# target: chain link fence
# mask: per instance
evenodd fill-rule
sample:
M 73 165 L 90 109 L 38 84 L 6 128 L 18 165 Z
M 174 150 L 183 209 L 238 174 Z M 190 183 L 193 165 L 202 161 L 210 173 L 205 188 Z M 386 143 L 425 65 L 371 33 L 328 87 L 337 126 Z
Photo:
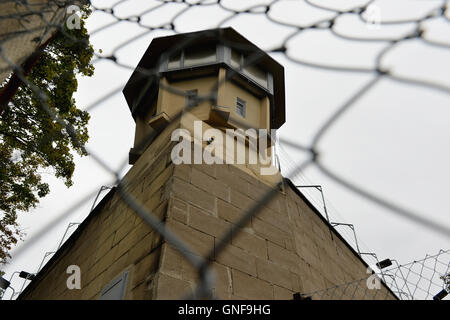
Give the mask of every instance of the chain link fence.
M 450 250 L 440 250 L 436 255 L 426 255 L 425 258 L 405 264 L 400 264 L 395 260 L 390 260 L 392 265 L 383 270 L 383 278 L 400 300 L 429 300 L 435 298 L 442 291 L 448 291 L 448 283 L 445 281 L 449 274 Z M 383 293 L 379 290 L 373 290 L 377 285 L 377 278 L 374 277 L 364 278 L 337 285 L 333 287 L 309 293 L 305 293 L 301 298 L 310 298 L 314 300 L 351 300 L 356 298 L 361 299 L 374 299 L 383 300 L 389 298 L 387 293 Z
M 386 209 L 394 215 L 416 223 L 446 237 L 450 236 L 450 227 L 433 221 L 424 214 L 413 212 L 387 200 L 347 180 L 324 164 L 318 146 L 328 132 L 360 99 L 374 88 L 381 80 L 388 79 L 394 82 L 428 89 L 446 94 L 450 93 L 449 83 L 405 76 L 387 67 L 384 62 L 387 56 L 403 43 L 413 40 L 420 40 L 424 45 L 450 50 L 450 42 L 429 37 L 423 24 L 434 19 L 450 22 L 449 1 L 435 1 L 433 8 L 412 19 L 384 21 L 377 10 L 377 1 L 356 1 L 354 5 L 338 5 L 331 2 L 307 0 L 299 1 L 302 5 L 327 13 L 327 17 L 308 23 L 282 21 L 272 16 L 273 9 L 281 0 L 259 2 L 240 9 L 229 7 L 227 2 L 218 0 L 181 1 L 155 1 L 155 5 L 143 10 L 137 15 L 124 16 L 120 12 L 121 5 L 132 0 L 123 0 L 115 2 L 96 2 L 89 5 L 94 12 L 100 11 L 111 17 L 111 22 L 96 30 L 90 30 L 90 35 L 101 36 L 102 32 L 125 22 L 134 24 L 145 31 L 125 40 L 107 55 L 96 54 L 93 64 L 108 60 L 125 69 L 134 70 L 135 66 L 130 66 L 121 62 L 117 55 L 118 50 L 132 45 L 133 41 L 159 31 L 179 33 L 178 22 L 189 10 L 209 6 L 222 11 L 226 17 L 217 23 L 218 29 L 238 16 L 265 15 L 267 23 L 292 28 L 292 33 L 282 41 L 281 45 L 264 51 L 269 54 L 280 54 L 292 63 L 326 71 L 370 75 L 370 80 L 364 83 L 318 127 L 310 143 L 303 145 L 280 138 L 280 143 L 304 152 L 307 156 L 306 160 L 295 164 L 285 176 L 292 179 L 308 167 L 314 167 L 343 188 Z M 59 123 L 74 144 L 82 149 L 116 180 L 117 190 L 123 201 L 182 254 L 198 270 L 200 281 L 194 298 L 210 298 L 214 277 L 210 270 L 210 265 L 214 252 L 203 258 L 187 253 L 193 251 L 130 194 L 125 191 L 126 181 L 119 176 L 128 163 L 127 158 L 119 168 L 112 168 L 96 150 L 89 150 L 79 143 L 73 127 L 58 117 L 56 112 L 47 104 L 45 96 L 41 94 L 41 90 L 28 80 L 22 64 L 25 58 L 57 30 L 67 33 L 66 28 L 69 19 L 76 24 L 73 12 L 67 9 L 74 5 L 83 5 L 82 1 L 77 2 L 57 0 L 41 1 L 2 1 L 1 7 L 13 6 L 15 10 L 5 10 L 0 13 L 0 23 L 19 21 L 18 27 L 4 32 L 0 38 L 0 74 L 7 75 L 13 73 L 31 90 L 51 119 Z M 385 46 L 379 51 L 371 68 L 320 64 L 303 60 L 293 54 L 292 39 L 310 30 L 328 30 L 334 37 L 361 43 L 379 43 Z M 400 299 L 429 299 L 437 288 L 442 288 L 437 278 L 448 273 L 448 251 L 442 251 L 437 255 L 381 272 L 384 280 Z M 376 38 L 343 34 L 337 24 L 340 17 L 353 15 L 363 23 L 374 28 L 386 25 L 412 25 L 411 30 L 400 37 L 391 37 Z M 367 290 L 366 278 L 308 294 L 309 297 L 327 299 L 352 298 L 358 290 Z M 16 257 L 25 253 L 29 246 L 46 232 L 95 195 L 96 191 L 82 199 L 48 222 L 39 233 L 18 246 L 12 254 Z M 274 188 L 253 207 L 247 209 L 233 231 L 239 230 L 276 196 L 278 188 Z M 177 5 L 169 22 L 158 25 L 146 24 L 145 15 Z M 110 96 L 124 89 L 122 85 L 107 92 L 84 110 L 91 112 Z M 161 55 L 159 62 L 181 50 L 193 40 L 189 38 Z M 155 78 L 160 78 L 159 67 L 149 69 L 139 69 L 139 73 L 149 79 L 148 84 Z M 230 242 L 232 235 L 230 231 L 216 244 L 215 255 L 221 252 Z M 29 48 L 25 48 L 20 41 L 31 34 L 38 40 Z M 161 89 L 186 97 L 185 92 L 161 83 Z M 215 102 L 217 98 L 212 89 L 211 94 L 198 96 L 197 100 Z M 254 55 L 246 60 L 244 67 L 257 62 L 260 56 Z M 153 134 L 145 138 L 142 146 L 154 138 Z M 23 51 L 21 55 L 14 53 L 18 46 Z M 185 110 L 192 110 L 198 103 L 194 103 Z M 172 121 L 176 121 L 182 116 L 180 112 Z M 378 298 L 368 293 L 366 298 Z M 214 87 L 218 88 L 223 83 L 217 82 Z M 282 185 L 284 181 L 279 181 L 278 186 Z M 433 267 L 427 264 L 433 262 Z

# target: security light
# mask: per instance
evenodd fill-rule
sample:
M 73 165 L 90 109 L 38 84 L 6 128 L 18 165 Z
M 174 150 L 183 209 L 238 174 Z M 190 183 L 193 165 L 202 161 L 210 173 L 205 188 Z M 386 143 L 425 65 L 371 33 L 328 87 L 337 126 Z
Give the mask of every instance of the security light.
M 433 300 L 441 300 L 447 296 L 448 294 L 447 290 L 445 289 L 444 289 L 441 291 L 433 297 Z
M 386 259 L 380 262 L 376 263 L 376 266 L 380 269 L 382 269 L 388 267 L 392 265 L 392 261 L 390 259 Z
M 29 280 L 33 280 L 35 278 L 35 274 L 33 274 L 23 271 L 22 270 L 19 274 L 19 277 L 22 278 Z
M 299 292 L 293 294 L 293 300 L 311 300 L 313 299 L 309 296 L 304 295 Z

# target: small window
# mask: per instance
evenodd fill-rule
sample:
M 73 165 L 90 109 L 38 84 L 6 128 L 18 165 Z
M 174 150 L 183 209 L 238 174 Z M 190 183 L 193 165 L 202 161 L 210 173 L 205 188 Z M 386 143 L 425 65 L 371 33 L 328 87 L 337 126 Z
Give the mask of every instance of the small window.
M 100 292 L 99 300 L 122 300 L 124 299 L 127 280 L 128 275 L 128 271 L 127 271 L 123 273 L 123 274 L 112 281 L 102 289 L 101 294 Z
M 186 91 L 186 106 L 189 107 L 195 106 L 198 105 L 198 90 L 196 89 L 192 90 L 190 90 Z
M 246 102 L 243 100 L 239 98 L 237 98 L 236 107 L 236 112 L 240 115 L 245 118 L 246 114 Z

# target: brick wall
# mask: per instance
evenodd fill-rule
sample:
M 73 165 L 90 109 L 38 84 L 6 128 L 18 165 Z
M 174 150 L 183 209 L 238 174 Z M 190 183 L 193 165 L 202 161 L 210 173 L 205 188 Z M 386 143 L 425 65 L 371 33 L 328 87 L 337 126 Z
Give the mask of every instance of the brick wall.
M 215 256 L 212 264 L 217 274 L 217 280 L 214 290 L 216 297 L 224 299 L 291 299 L 294 292 L 307 293 L 331 287 L 335 285 L 368 277 L 366 266 L 335 233 L 333 239 L 326 223 L 301 195 L 286 185 L 272 202 L 263 209 L 240 233 L 236 233 L 231 242 L 221 254 Z M 182 255 L 150 228 L 120 200 L 118 194 L 111 192 L 48 264 L 20 297 L 26 299 L 96 299 L 104 286 L 126 269 L 130 272 L 125 299 L 178 299 L 193 291 L 199 275 Z M 174 165 L 170 160 L 171 143 L 167 143 L 171 130 L 165 130 L 150 146 L 126 175 L 126 190 L 132 194 L 199 254 L 203 256 L 213 249 L 221 236 L 233 228 L 243 211 L 260 199 L 270 188 L 258 179 L 232 165 Z M 82 290 L 68 290 L 66 286 L 66 267 L 73 264 L 80 265 L 82 276 Z M 375 292 L 352 292 L 347 293 L 357 298 L 372 298 Z M 386 289 L 382 288 L 378 296 L 385 298 Z

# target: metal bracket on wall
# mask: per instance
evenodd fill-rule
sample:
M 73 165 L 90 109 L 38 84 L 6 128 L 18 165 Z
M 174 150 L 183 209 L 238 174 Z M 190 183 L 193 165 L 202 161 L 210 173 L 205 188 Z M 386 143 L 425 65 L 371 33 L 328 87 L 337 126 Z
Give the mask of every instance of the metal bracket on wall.
M 80 223 L 69 223 L 68 227 L 67 227 L 63 236 L 57 248 L 58 251 L 62 245 L 65 238 L 69 229 L 73 226 L 76 225 L 80 225 Z
M 112 187 L 106 186 L 101 186 L 100 189 L 97 194 L 95 198 L 92 206 L 90 210 L 91 213 L 92 211 L 95 207 L 97 201 L 101 193 L 102 192 L 109 189 L 112 189 Z
M 56 251 L 47 252 L 45 253 L 36 273 L 37 275 L 41 269 L 47 257 L 55 253 L 55 252 L 60 249 L 70 228 L 71 228 L 76 225 L 80 225 L 81 223 L 76 222 L 78 223 L 69 223 L 60 241 L 56 250 Z M 106 186 L 101 186 L 95 198 L 92 206 L 90 210 L 91 213 L 94 208 L 101 193 L 102 192 L 109 189 L 112 189 L 112 187 Z M 21 289 L 19 292 L 15 292 L 12 294 L 11 299 L 15 296 L 20 294 L 23 291 L 28 279 L 24 279 Z M 12 274 L 11 279 L 14 275 L 15 274 L 20 272 L 17 272 L 17 271 Z
M 345 226 L 349 227 L 352 231 L 354 236 L 356 247 L 358 254 L 360 255 L 362 254 L 360 250 L 356 234 L 354 225 L 353 224 L 345 223 L 333 222 L 330 224 L 334 227 L 339 226 Z
M 327 209 L 325 200 L 322 186 L 320 185 L 296 185 L 297 188 L 313 188 L 317 190 L 321 193 L 322 200 L 324 212 L 327 220 L 330 226 L 332 226 L 330 221 L 329 218 L 328 211 Z M 332 240 L 333 240 L 333 236 L 331 228 L 330 229 L 330 235 Z

